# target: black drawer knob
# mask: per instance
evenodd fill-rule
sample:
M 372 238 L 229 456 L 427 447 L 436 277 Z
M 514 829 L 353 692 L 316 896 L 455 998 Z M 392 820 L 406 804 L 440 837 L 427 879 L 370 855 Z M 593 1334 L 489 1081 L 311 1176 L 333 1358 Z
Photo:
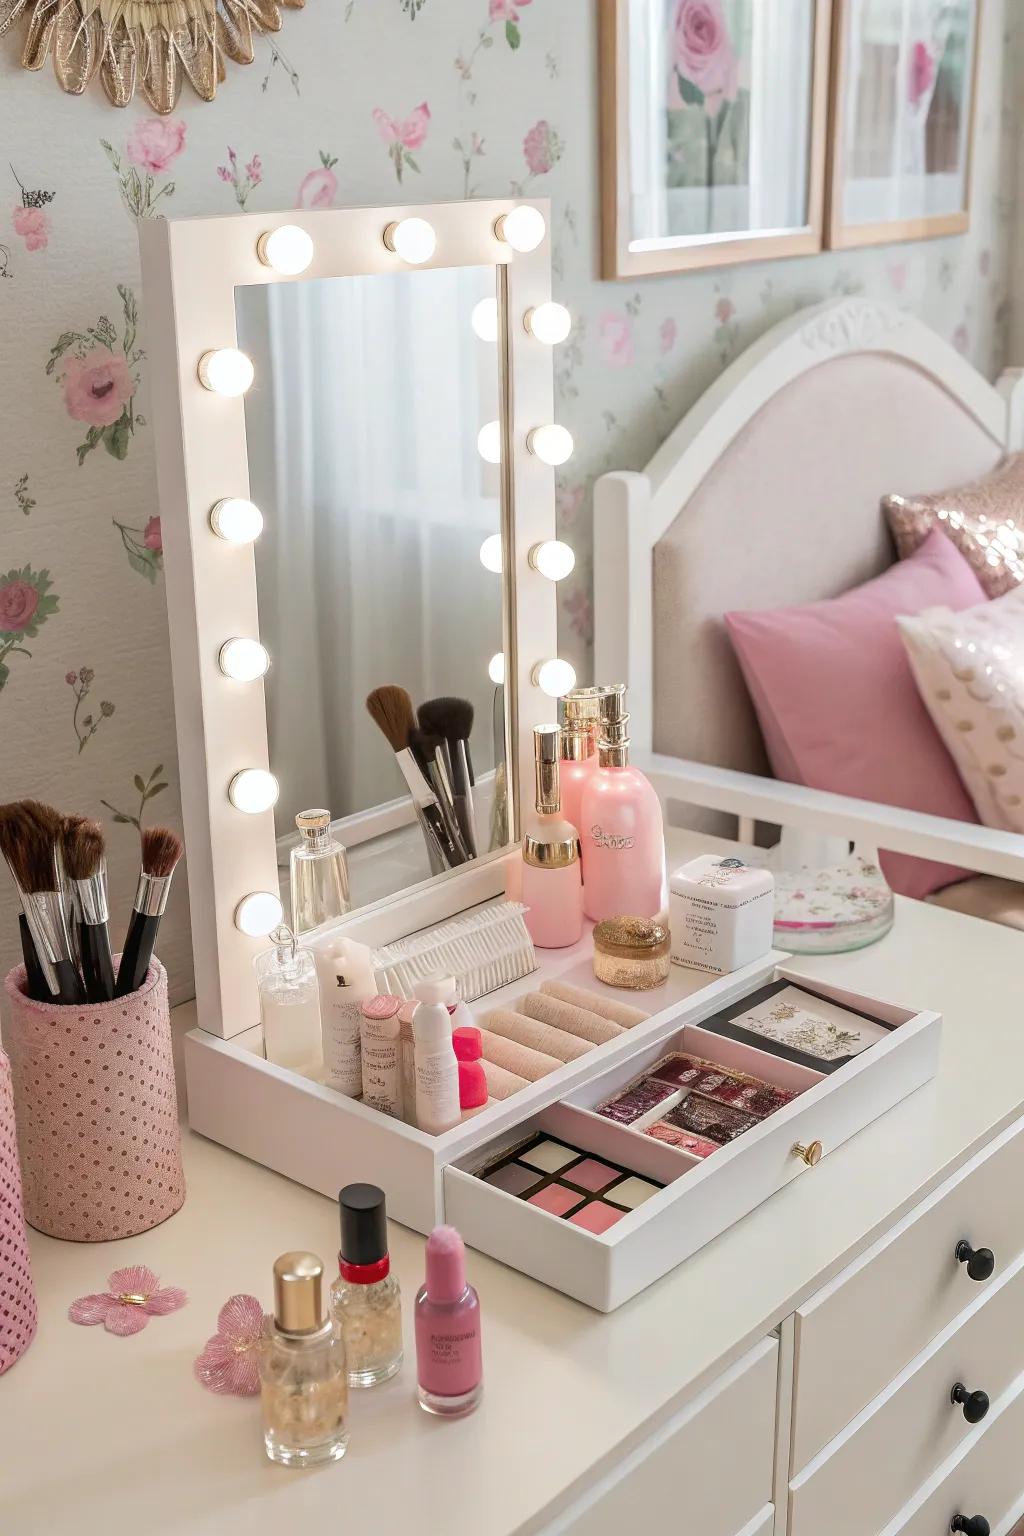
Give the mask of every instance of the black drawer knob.
M 963 1384 L 958 1382 L 953 1387 L 951 1393 L 951 1403 L 962 1405 L 964 1417 L 969 1424 L 976 1424 L 985 1418 L 989 1409 L 989 1399 L 988 1394 L 981 1390 L 969 1391 Z
M 979 1282 L 986 1281 L 992 1276 L 995 1266 L 995 1259 L 991 1250 L 987 1248 L 974 1249 L 968 1240 L 964 1239 L 957 1243 L 955 1251 L 956 1261 L 967 1266 L 967 1273 L 971 1280 Z
M 982 1515 L 966 1516 L 958 1514 L 953 1519 L 950 1526 L 950 1531 L 954 1533 L 962 1533 L 962 1536 L 990 1536 L 990 1525 L 987 1519 Z

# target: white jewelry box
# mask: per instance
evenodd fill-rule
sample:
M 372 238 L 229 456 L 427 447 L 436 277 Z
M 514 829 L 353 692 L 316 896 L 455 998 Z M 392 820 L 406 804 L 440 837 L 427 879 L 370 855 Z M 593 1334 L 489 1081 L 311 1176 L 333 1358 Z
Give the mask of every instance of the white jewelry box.
M 773 948 L 774 878 L 768 870 L 753 867 L 736 858 L 704 853 L 674 871 L 670 879 L 671 960 L 675 963 L 718 974 L 734 971 L 769 952 Z

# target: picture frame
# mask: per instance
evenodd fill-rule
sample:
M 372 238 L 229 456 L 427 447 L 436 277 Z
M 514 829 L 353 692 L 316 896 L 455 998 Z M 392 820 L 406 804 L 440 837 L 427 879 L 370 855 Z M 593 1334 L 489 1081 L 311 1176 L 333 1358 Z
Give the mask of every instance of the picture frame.
M 709 0 L 600 0 L 599 18 L 603 234 L 602 274 L 605 279 L 626 279 L 821 252 L 823 248 L 832 0 Z M 777 40 L 784 30 L 792 49 L 780 52 Z M 793 10 L 801 13 L 803 27 L 793 27 Z
M 962 234 L 968 230 L 982 0 L 836 0 L 833 33 L 828 174 L 828 246 L 840 249 Z

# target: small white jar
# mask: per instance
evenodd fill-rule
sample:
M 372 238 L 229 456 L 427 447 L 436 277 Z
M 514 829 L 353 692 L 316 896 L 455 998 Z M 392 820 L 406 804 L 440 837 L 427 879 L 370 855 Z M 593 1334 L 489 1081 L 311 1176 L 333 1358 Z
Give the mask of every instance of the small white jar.
M 773 948 L 774 880 L 770 871 L 744 864 L 740 859 L 704 854 L 677 869 L 670 878 L 671 958 L 674 963 L 717 974 L 732 972 L 766 954 Z

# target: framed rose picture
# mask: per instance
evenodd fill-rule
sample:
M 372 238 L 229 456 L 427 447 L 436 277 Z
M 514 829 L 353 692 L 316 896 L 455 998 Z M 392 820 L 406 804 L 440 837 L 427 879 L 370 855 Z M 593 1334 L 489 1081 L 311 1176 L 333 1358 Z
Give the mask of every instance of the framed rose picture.
M 962 233 L 968 229 L 971 155 L 975 101 L 975 73 L 981 0 L 836 0 L 828 191 L 828 236 L 830 247 L 839 248 Z
M 623 278 L 821 251 L 823 235 L 831 0 L 601 0 L 601 108 L 604 277 Z

